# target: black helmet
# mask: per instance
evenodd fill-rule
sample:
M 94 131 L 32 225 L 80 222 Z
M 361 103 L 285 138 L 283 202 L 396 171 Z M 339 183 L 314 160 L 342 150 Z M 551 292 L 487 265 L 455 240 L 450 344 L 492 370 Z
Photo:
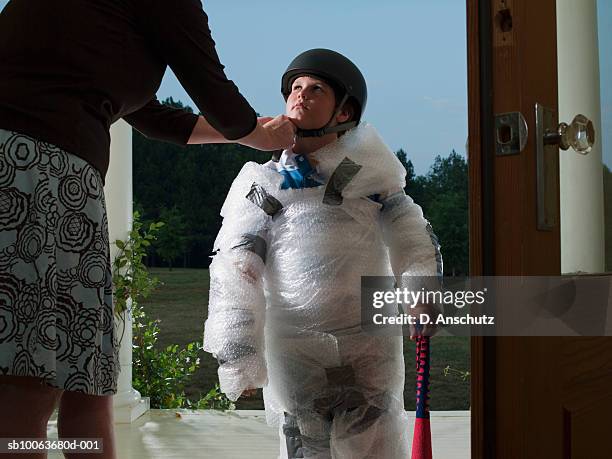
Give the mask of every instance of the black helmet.
M 363 75 L 354 63 L 341 54 L 331 50 L 318 48 L 305 51 L 293 59 L 282 76 L 281 85 L 281 91 L 286 101 L 291 91 L 291 85 L 294 79 L 301 75 L 308 74 L 322 78 L 342 92 L 336 96 L 341 99 L 337 109 L 337 113 L 343 105 L 349 98 L 353 101 L 356 111 L 354 118 L 351 122 L 343 123 L 333 128 L 324 127 L 317 130 L 298 130 L 298 136 L 322 136 L 331 132 L 337 132 L 349 129 L 357 125 L 365 108 L 367 99 L 367 87 Z M 332 119 L 338 114 L 335 113 Z

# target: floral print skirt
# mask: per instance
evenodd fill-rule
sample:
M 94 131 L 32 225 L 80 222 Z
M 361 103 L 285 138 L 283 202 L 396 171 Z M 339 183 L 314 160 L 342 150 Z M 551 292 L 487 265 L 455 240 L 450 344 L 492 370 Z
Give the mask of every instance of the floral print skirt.
M 55 146 L 22 134 L 0 129 L 0 375 L 33 376 L 42 378 L 47 384 L 61 389 L 95 395 L 111 395 L 116 393 L 119 370 L 119 351 L 114 324 L 108 230 L 102 178 L 97 170 L 86 161 Z

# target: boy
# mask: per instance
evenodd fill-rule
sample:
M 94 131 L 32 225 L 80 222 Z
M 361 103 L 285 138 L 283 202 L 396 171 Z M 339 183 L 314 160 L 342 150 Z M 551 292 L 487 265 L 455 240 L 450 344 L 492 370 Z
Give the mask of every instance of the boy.
M 247 162 L 234 182 L 221 211 L 224 221 L 214 246 L 217 251 L 210 266 L 209 316 L 205 326 L 204 349 L 218 357 L 221 388 L 232 400 L 263 386 L 268 423 L 280 425 L 282 458 L 408 458 L 408 426 L 403 406 L 404 368 L 401 336 L 369 336 L 361 330 L 360 291 L 362 275 L 395 275 L 403 283 L 411 275 L 442 275 L 438 243 L 419 207 L 403 192 L 406 170 L 369 125 L 357 127 L 366 104 L 367 92 L 364 78 L 358 68 L 345 57 L 331 50 L 313 49 L 297 56 L 282 77 L 282 92 L 286 102 L 286 113 L 299 128 L 295 144 L 278 158 L 263 165 Z

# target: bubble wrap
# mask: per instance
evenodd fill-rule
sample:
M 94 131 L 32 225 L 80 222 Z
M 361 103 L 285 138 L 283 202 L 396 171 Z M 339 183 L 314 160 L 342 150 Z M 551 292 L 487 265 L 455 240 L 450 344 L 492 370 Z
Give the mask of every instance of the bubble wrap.
M 371 124 L 363 124 L 351 130 L 335 142 L 329 144 L 318 150 L 311 155 L 311 162 L 315 163 L 318 171 L 325 177 L 330 177 L 342 161 L 346 158 L 362 166 L 358 173 L 342 192 L 343 197 L 357 199 L 377 193 L 385 192 L 394 189 L 399 191 L 405 187 L 405 181 L 406 171 L 396 155 L 387 147 Z
M 390 258 L 392 269 L 396 276 L 398 287 L 416 291 L 422 288 L 435 289 L 439 287 L 443 273 L 443 264 L 439 242 L 430 224 L 423 216 L 422 209 L 414 203 L 411 197 L 401 192 L 388 196 L 383 202 L 384 210 L 381 214 L 384 236 L 389 248 Z M 437 276 L 438 282 L 433 281 Z
M 225 221 L 214 243 L 216 253 L 210 266 L 210 285 L 208 318 L 205 324 L 204 339 L 204 350 L 213 354 L 220 361 L 219 376 L 221 390 L 234 402 L 245 389 L 261 387 L 267 382 L 263 331 L 266 303 L 263 288 L 264 261 L 259 254 L 247 249 L 248 241 L 245 236 L 259 237 L 266 244 L 267 228 L 271 218 L 245 197 L 256 179 L 262 186 L 270 188 L 279 187 L 279 178 L 271 174 L 268 181 L 259 164 L 247 163 L 232 186 L 221 212 Z
M 355 450 L 381 458 L 408 457 L 407 419 L 403 407 L 404 368 L 401 337 L 372 337 L 361 332 L 360 287 L 363 275 L 395 275 L 400 278 L 415 274 L 436 274 L 438 246 L 419 207 L 403 193 L 405 169 L 370 125 L 364 125 L 352 130 L 335 142 L 322 148 L 309 158 L 325 185 L 313 188 L 281 190 L 282 176 L 265 165 L 247 163 L 234 182 L 222 209 L 223 226 L 215 242 L 216 253 L 210 268 L 211 278 L 209 316 L 205 326 L 205 349 L 222 358 L 219 373 L 222 390 L 234 401 L 246 387 L 263 387 L 268 423 L 279 426 L 281 437 L 281 457 L 290 457 L 291 434 L 298 432 L 305 457 L 329 454 L 331 437 L 334 457 L 354 457 Z M 367 197 L 381 194 L 381 203 Z

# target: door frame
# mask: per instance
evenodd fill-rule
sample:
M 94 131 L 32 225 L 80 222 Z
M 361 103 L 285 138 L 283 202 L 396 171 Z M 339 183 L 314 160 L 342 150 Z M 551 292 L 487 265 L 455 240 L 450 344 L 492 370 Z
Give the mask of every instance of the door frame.
M 494 151 L 493 126 L 491 15 L 491 0 L 466 0 L 467 26 L 468 120 L 469 251 L 470 276 L 494 275 L 493 200 L 493 160 L 487 152 Z M 496 431 L 495 420 L 495 337 L 473 336 L 471 340 L 471 457 L 475 459 L 490 458 L 494 457 L 496 449 L 495 440 Z
M 470 276 L 560 275 L 560 227 L 558 218 L 549 231 L 537 230 L 535 141 L 532 133 L 524 152 L 511 155 L 497 155 L 495 145 L 495 113 L 520 111 L 532 130 L 535 125 L 535 102 L 543 103 L 557 111 L 558 103 L 556 70 L 543 79 L 534 69 L 539 67 L 556 69 L 556 13 L 555 0 L 532 2 L 525 0 L 467 0 L 468 149 Z M 520 399 L 513 366 L 504 360 L 507 355 L 513 358 L 514 350 L 538 343 L 538 339 L 486 337 L 471 337 L 471 409 L 471 446 L 473 458 L 495 458 L 500 447 L 518 452 L 522 451 L 521 434 L 513 431 L 501 439 L 498 431 L 515 426 L 518 417 L 526 415 L 525 403 L 521 403 L 521 410 L 511 418 L 500 417 L 499 406 L 507 408 Z M 557 198 L 550 208 L 559 215 L 559 181 L 552 188 Z M 558 158 L 549 165 L 558 175 Z M 529 41 L 536 36 L 537 42 Z

